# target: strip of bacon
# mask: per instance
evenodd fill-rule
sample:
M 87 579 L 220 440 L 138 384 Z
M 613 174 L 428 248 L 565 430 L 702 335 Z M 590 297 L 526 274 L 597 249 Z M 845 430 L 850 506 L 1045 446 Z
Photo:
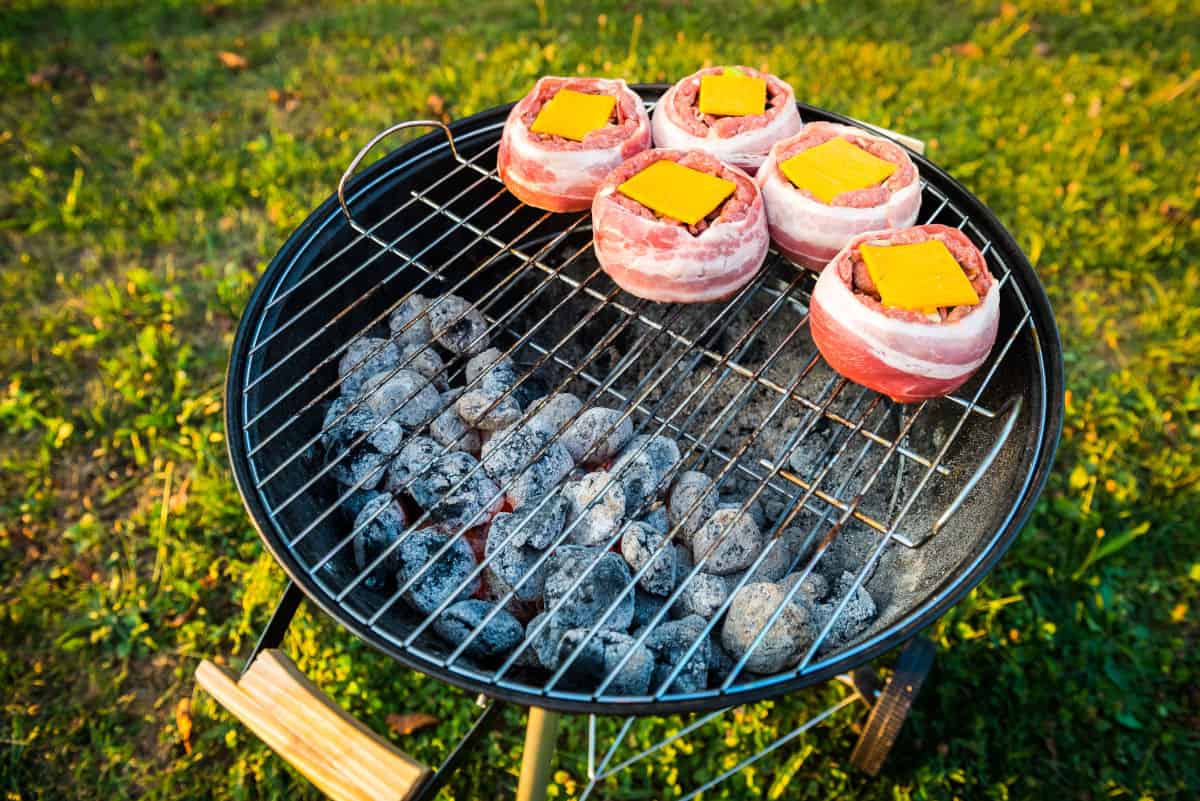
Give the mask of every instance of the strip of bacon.
M 917 218 L 921 202 L 920 180 L 915 165 L 899 145 L 850 126 L 824 122 L 807 124 L 801 133 L 775 143 L 757 176 L 766 204 L 771 238 L 779 252 L 797 265 L 820 272 L 847 242 L 857 235 L 865 232 L 912 226 Z M 897 165 L 897 170 L 882 185 L 844 193 L 827 204 L 793 185 L 778 166 L 798 153 L 836 137 L 842 138 L 876 156 Z
M 649 148 L 651 144 L 650 123 L 641 100 L 621 79 L 571 78 L 546 76 L 538 80 L 531 92 L 515 105 L 507 118 L 498 150 L 497 163 L 500 176 L 510 191 L 526 204 L 553 212 L 581 211 L 590 207 L 593 196 L 605 176 L 626 159 Z M 530 127 L 545 103 L 562 89 L 617 97 L 614 116 L 609 125 L 591 132 L 581 142 L 531 132 Z
M 853 238 L 834 258 L 818 279 L 810 304 L 811 336 L 824 358 L 840 375 L 905 404 L 942 396 L 959 388 L 984 363 L 995 342 L 999 320 L 999 284 L 988 270 L 983 256 L 961 231 L 947 226 L 932 224 L 896 230 L 866 233 Z M 942 241 L 963 268 L 980 298 L 979 305 L 937 310 L 937 322 L 919 313 L 883 307 L 865 279 L 858 248 L 865 243 L 908 244 L 933 239 Z
M 745 173 L 701 151 L 679 151 L 655 149 L 637 155 L 612 172 L 596 194 L 592 207 L 593 238 L 596 256 L 602 267 L 618 285 L 635 296 L 661 302 L 700 303 L 729 297 L 754 277 L 765 259 L 769 242 L 762 196 L 753 180 Z M 656 214 L 617 191 L 618 185 L 659 159 L 667 159 L 736 182 L 737 189 L 713 214 L 693 227 Z
M 716 67 L 703 69 L 681 80 L 663 94 L 652 115 L 654 146 L 661 148 L 705 150 L 724 162 L 754 175 L 776 141 L 798 133 L 802 126 L 792 87 L 777 77 L 740 65 L 737 69 L 750 76 L 762 78 L 767 82 L 767 102 L 764 113 L 757 115 L 719 117 L 699 113 L 698 96 L 702 75 L 723 73 L 728 67 Z

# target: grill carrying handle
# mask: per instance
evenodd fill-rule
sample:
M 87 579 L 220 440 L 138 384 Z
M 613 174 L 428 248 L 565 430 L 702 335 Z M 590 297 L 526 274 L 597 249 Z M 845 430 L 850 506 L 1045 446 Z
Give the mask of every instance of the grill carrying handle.
M 352 228 L 362 235 L 371 236 L 369 231 L 360 226 L 353 218 L 345 194 L 346 186 L 364 159 L 377 144 L 394 134 L 407 129 L 419 127 L 433 127 L 440 128 L 446 136 L 453 157 L 458 161 L 462 161 L 457 151 L 452 132 L 445 123 L 435 120 L 412 120 L 393 125 L 375 135 L 356 155 L 338 181 L 337 194 L 341 209 Z
M 217 702 L 237 718 L 333 801 L 404 801 L 413 797 L 432 772 L 429 767 L 400 751 L 343 710 L 304 675 L 287 655 L 274 648 L 262 651 L 239 679 L 207 659 L 196 670 L 197 681 Z

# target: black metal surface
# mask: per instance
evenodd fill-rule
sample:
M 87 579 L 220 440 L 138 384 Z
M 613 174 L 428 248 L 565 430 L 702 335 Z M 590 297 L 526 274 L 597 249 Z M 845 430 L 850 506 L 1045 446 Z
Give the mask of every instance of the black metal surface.
M 306 270 L 349 242 L 352 249 L 346 260 L 363 258 L 338 211 L 336 199 L 331 197 L 286 242 L 259 282 L 243 316 L 232 350 L 226 386 L 226 419 L 230 457 L 239 489 L 265 544 L 304 593 L 347 628 L 406 665 L 462 687 L 507 700 L 568 711 L 649 714 L 717 708 L 773 696 L 822 681 L 886 652 L 927 626 L 987 574 L 1015 538 L 1046 481 L 1060 431 L 1063 388 L 1061 349 L 1050 306 L 1031 266 L 994 215 L 947 174 L 923 158 L 914 156 L 923 177 L 971 217 L 1012 271 L 1033 317 L 1029 337 L 1022 335 L 1017 356 L 1046 365 L 1042 376 L 1026 375 L 1023 393 L 1028 400 L 1011 438 L 1025 456 L 1021 477 L 1011 493 L 989 499 L 995 535 L 986 549 L 965 562 L 960 571 L 933 589 L 927 599 L 894 624 L 836 659 L 794 679 L 751 689 L 672 703 L 612 704 L 527 692 L 440 667 L 390 642 L 360 620 L 306 569 L 283 535 L 290 522 L 274 516 L 257 487 L 249 456 L 253 446 L 241 432 L 255 430 L 246 423 L 280 389 L 312 378 L 301 367 L 282 369 L 247 392 L 247 375 L 260 365 L 269 348 L 251 354 L 254 343 L 284 320 L 295 323 L 287 314 L 288 306 L 314 291 L 331 292 L 345 304 L 354 298 L 354 288 L 320 281 L 300 285 Z M 407 144 L 378 161 L 352 182 L 349 201 L 358 209 L 388 203 L 390 193 L 398 183 L 430 169 L 430 162 L 447 157 L 443 134 L 435 133 Z M 495 137 L 509 107 L 489 110 L 451 125 L 457 141 L 468 145 L 481 137 Z M 801 104 L 802 117 L 853 123 L 838 115 Z M 301 341 L 303 319 L 283 339 L 291 346 Z M 335 320 L 318 334 L 345 337 Z M 292 411 L 320 422 L 319 408 Z M 652 97 L 666 87 L 636 87 L 645 97 Z M 273 448 L 296 447 L 295 438 L 281 437 Z M 319 504 L 300 497 L 300 507 L 319 508 Z M 1003 311 L 1011 331 L 1014 308 Z
M 262 632 L 247 660 L 243 669 L 243 676 L 263 650 L 279 648 L 304 596 L 303 592 L 295 582 L 289 579 L 267 625 Z

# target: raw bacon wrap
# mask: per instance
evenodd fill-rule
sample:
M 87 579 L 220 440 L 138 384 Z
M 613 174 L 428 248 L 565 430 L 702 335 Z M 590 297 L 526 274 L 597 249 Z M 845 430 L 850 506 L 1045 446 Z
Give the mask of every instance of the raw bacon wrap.
M 653 140 L 656 147 L 707 151 L 722 161 L 754 175 L 775 142 L 800 132 L 803 125 L 797 109 L 794 92 L 791 86 L 775 76 L 747 67 L 738 66 L 743 73 L 767 80 L 768 105 L 762 115 L 725 116 L 701 115 L 697 106 L 701 77 L 710 74 L 723 74 L 725 67 L 714 67 L 701 70 L 681 80 L 664 93 L 654 109 L 652 117 Z
M 850 126 L 824 122 L 809 123 L 800 134 L 775 143 L 756 176 L 766 203 L 771 238 L 779 252 L 797 265 L 820 272 L 849 240 L 860 233 L 912 226 L 916 221 L 921 203 L 920 181 L 915 165 L 899 145 Z M 779 164 L 801 152 L 838 136 L 899 167 L 881 186 L 843 193 L 827 205 L 808 192 L 797 188 L 779 169 Z
M 960 230 L 935 224 L 883 232 L 871 232 L 856 237 L 838 253 L 818 279 L 810 304 L 811 336 L 825 359 L 840 375 L 905 404 L 945 395 L 959 388 L 984 362 L 994 344 L 999 322 L 999 284 L 987 269 L 984 257 Z M 979 305 L 955 307 L 937 323 L 916 312 L 884 307 L 873 297 L 853 290 L 855 269 L 866 270 L 856 253 L 863 243 L 905 244 L 940 239 L 963 268 L 980 298 Z
M 497 163 L 500 176 L 510 191 L 526 204 L 553 212 L 581 211 L 589 208 L 596 190 L 607 174 L 629 157 L 651 147 L 650 123 L 641 99 L 621 79 L 569 78 L 547 76 L 538 80 L 532 91 L 514 106 L 506 120 L 498 150 Z M 590 132 L 580 143 L 560 137 L 531 133 L 530 126 L 545 103 L 562 89 L 616 96 L 616 123 Z
M 635 156 L 606 177 L 592 204 L 592 219 L 595 254 L 602 267 L 619 286 L 638 297 L 661 302 L 699 303 L 727 298 L 753 278 L 764 261 L 769 243 L 764 206 L 758 187 L 748 175 L 706 153 L 654 149 Z M 737 189 L 712 215 L 691 228 L 677 221 L 655 216 L 650 210 L 616 191 L 619 185 L 654 162 L 664 158 L 736 182 Z

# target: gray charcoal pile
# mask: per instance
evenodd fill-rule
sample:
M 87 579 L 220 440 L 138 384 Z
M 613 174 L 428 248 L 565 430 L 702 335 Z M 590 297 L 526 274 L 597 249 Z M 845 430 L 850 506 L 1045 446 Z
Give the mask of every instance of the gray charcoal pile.
M 826 629 L 821 648 L 839 647 L 857 637 L 876 616 L 875 602 L 849 572 L 825 575 L 820 561 L 807 573 L 812 537 L 778 525 L 757 501 L 747 503 L 703 472 L 687 469 L 694 461 L 678 444 L 622 409 L 606 408 L 548 386 L 543 377 L 527 373 L 490 342 L 488 324 L 473 305 L 454 295 L 433 299 L 412 294 L 390 315 L 387 334 L 351 342 L 338 364 L 341 393 L 325 410 L 321 445 L 328 474 L 340 485 L 355 565 L 372 591 L 402 599 L 390 608 L 412 625 L 426 622 L 448 650 L 485 667 L 505 664 L 539 681 L 561 669 L 560 687 L 629 695 L 696 692 L 721 684 L 740 661 L 739 675 L 776 673 L 796 666 Z

